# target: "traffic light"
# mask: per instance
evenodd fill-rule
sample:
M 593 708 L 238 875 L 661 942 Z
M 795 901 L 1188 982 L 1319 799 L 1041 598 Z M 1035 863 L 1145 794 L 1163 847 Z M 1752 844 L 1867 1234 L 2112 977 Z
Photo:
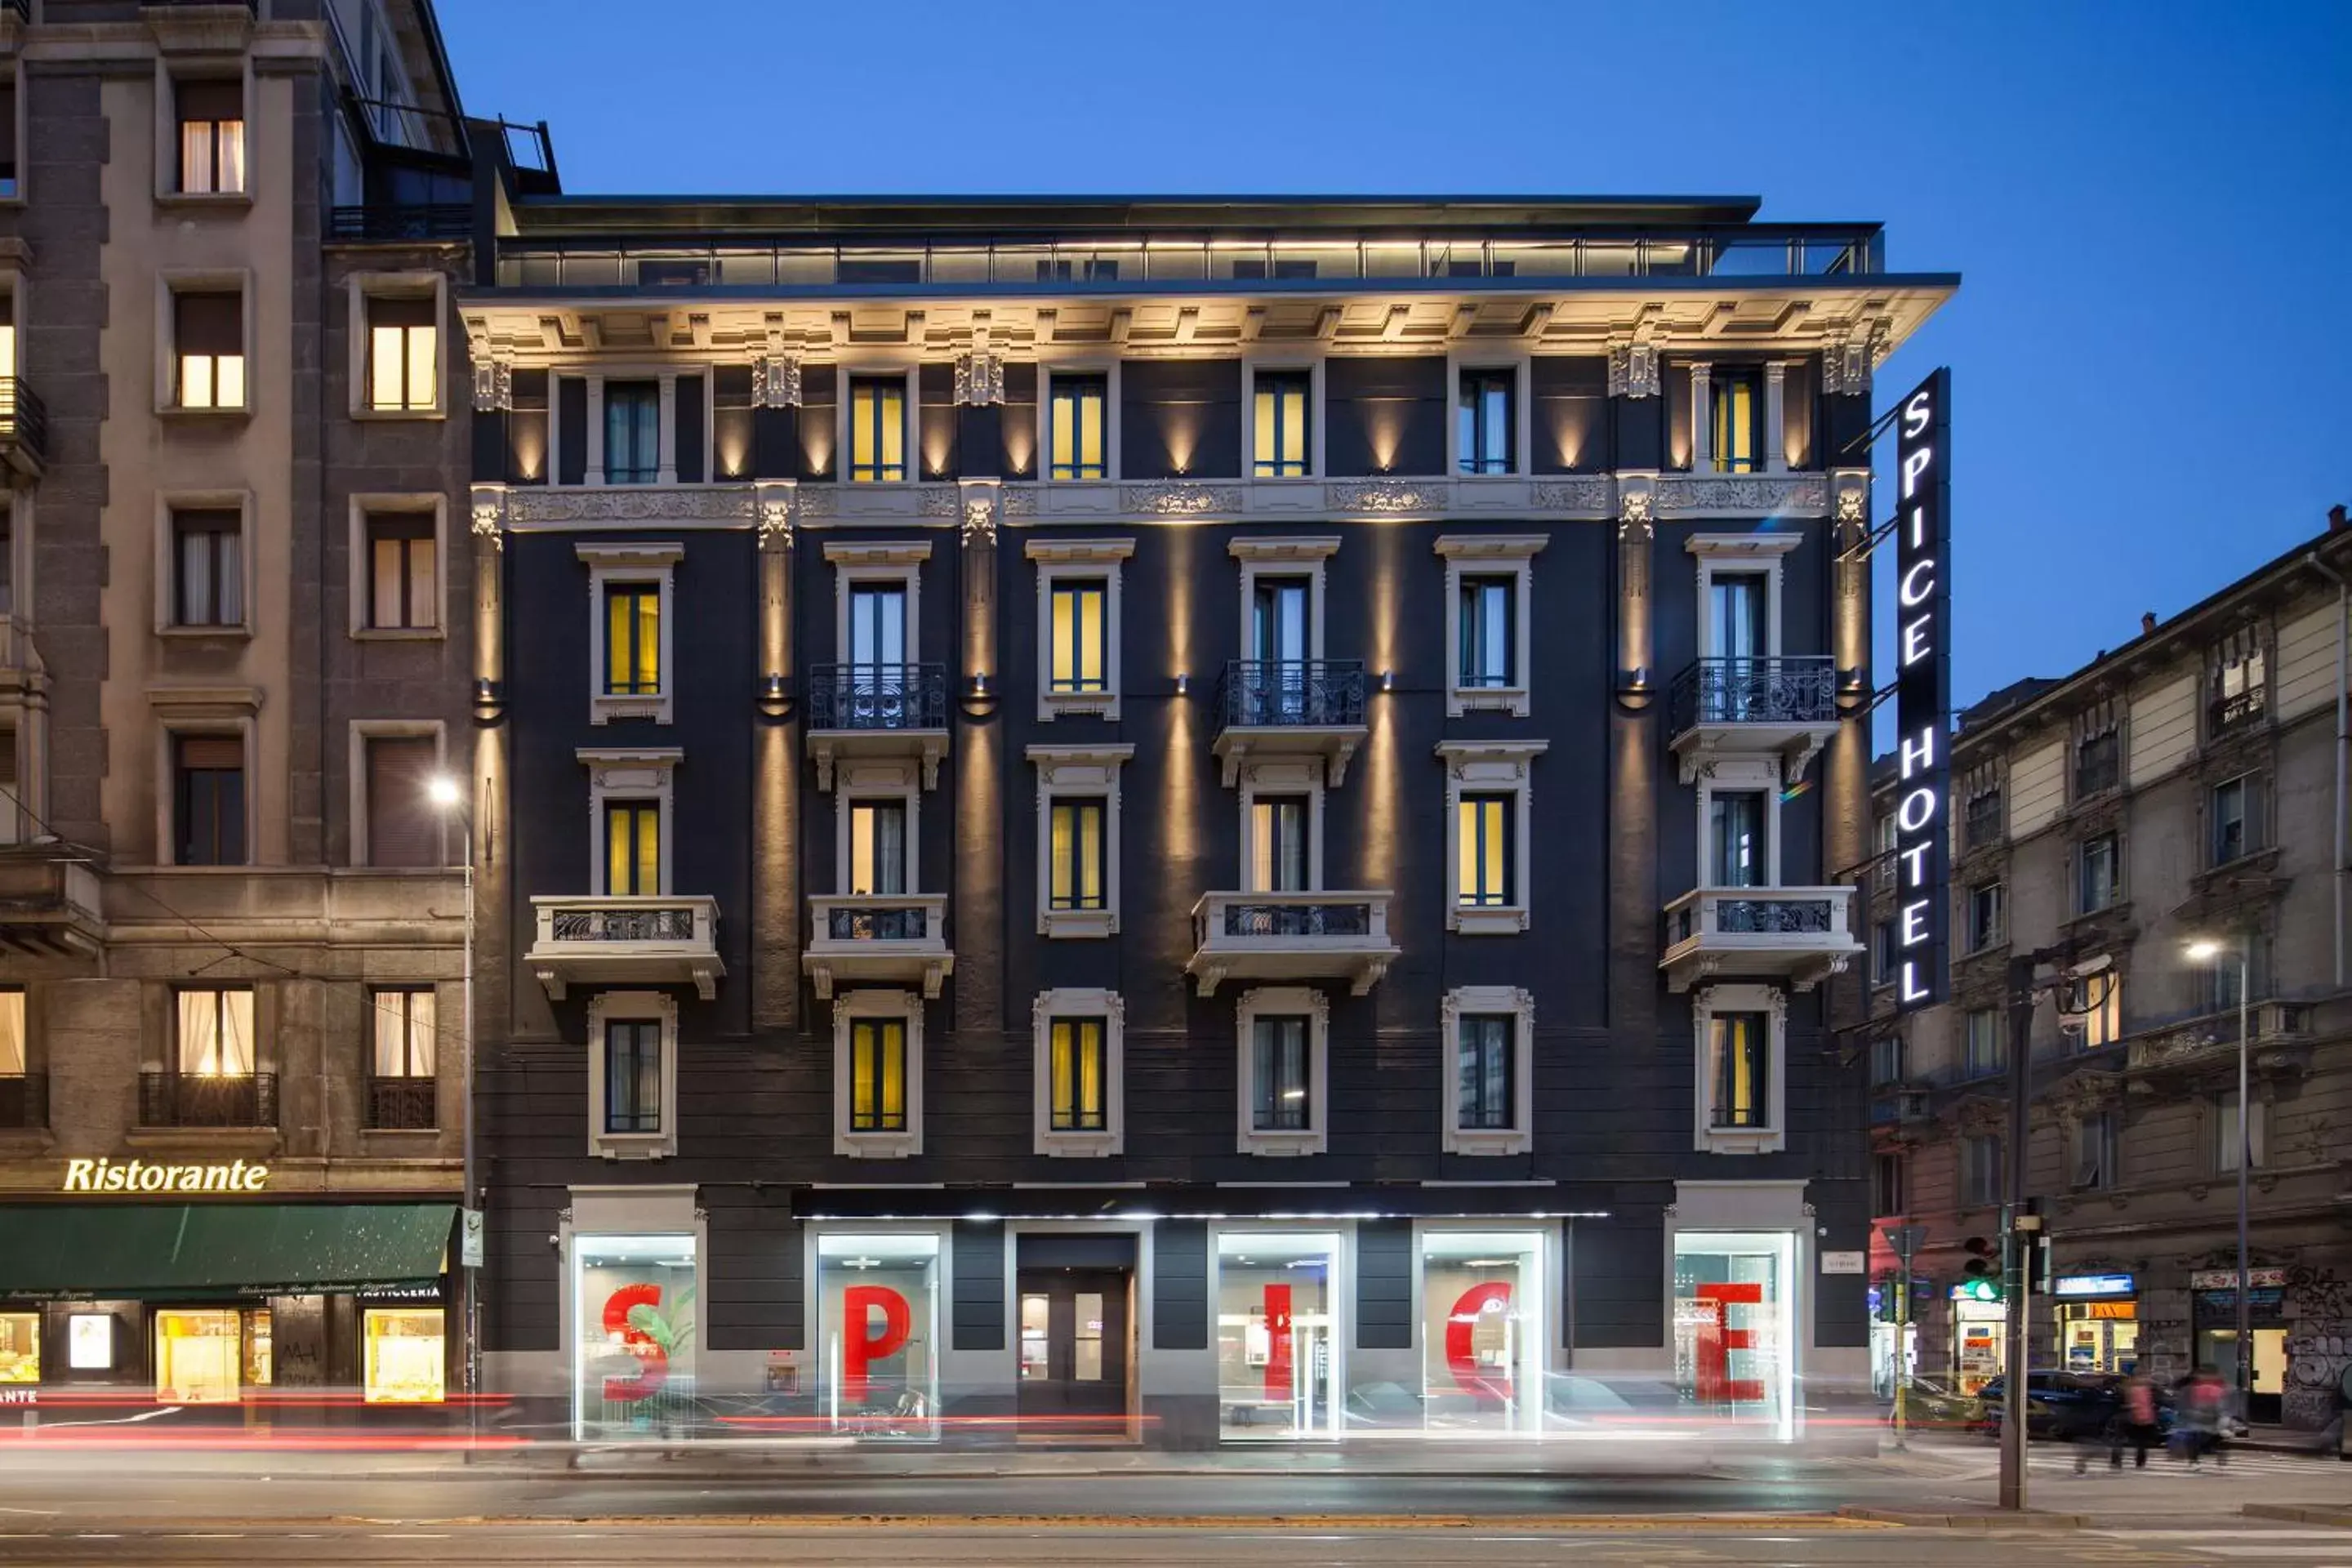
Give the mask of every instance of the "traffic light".
M 1960 1291 L 1965 1298 L 1980 1301 L 1994 1301 L 2001 1299 L 2000 1262 L 1995 1244 L 1987 1237 L 1976 1236 L 1967 1238 L 1963 1245 L 1964 1257 Z

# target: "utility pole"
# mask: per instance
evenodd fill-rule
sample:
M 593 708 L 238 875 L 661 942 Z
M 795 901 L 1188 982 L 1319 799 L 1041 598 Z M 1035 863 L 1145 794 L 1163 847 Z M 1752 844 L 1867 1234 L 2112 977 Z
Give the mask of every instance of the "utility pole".
M 1910 1295 L 1915 1254 L 1925 1237 L 1925 1226 L 1914 1224 L 1882 1226 L 1882 1233 L 1898 1259 L 1898 1276 L 1895 1282 L 1895 1378 L 1894 1393 L 1894 1448 L 1900 1452 L 1906 1448 L 1907 1415 L 1906 1395 L 1911 1374 L 1908 1347 L 1912 1304 Z

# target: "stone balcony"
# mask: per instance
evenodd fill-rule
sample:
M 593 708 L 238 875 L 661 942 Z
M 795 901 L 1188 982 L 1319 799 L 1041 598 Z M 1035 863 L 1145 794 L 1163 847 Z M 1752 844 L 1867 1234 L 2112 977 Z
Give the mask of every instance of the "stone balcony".
M 1232 788 L 1245 759 L 1319 759 L 1331 788 L 1343 784 L 1348 765 L 1369 736 L 1365 710 L 1365 670 L 1363 661 L 1322 659 L 1282 661 L 1235 659 L 1228 662 L 1214 701 L 1219 728 L 1211 750 L 1223 763 L 1223 784 Z
M 1797 991 L 1808 991 L 1829 974 L 1842 972 L 1863 948 L 1851 932 L 1850 910 L 1854 890 L 1852 887 L 1797 887 L 1793 888 L 1699 888 L 1665 905 L 1664 951 L 1659 963 L 1673 992 L 1683 992 L 1701 978 L 1787 979 Z
M 562 1000 L 571 986 L 656 986 L 692 984 L 701 1000 L 711 1000 L 725 969 L 715 946 L 716 900 L 708 896 L 618 895 L 599 897 L 533 896 L 536 933 L 523 962 L 553 1000 Z
M 812 895 L 809 943 L 802 962 L 820 1000 L 830 1000 L 843 982 L 919 986 L 926 999 L 937 999 L 955 962 L 945 938 L 946 895 Z
M 1212 996 L 1223 981 L 1345 981 L 1357 996 L 1370 993 L 1402 951 L 1390 939 L 1388 921 L 1391 890 L 1207 893 L 1194 907 L 1195 950 L 1187 966 L 1201 996 Z

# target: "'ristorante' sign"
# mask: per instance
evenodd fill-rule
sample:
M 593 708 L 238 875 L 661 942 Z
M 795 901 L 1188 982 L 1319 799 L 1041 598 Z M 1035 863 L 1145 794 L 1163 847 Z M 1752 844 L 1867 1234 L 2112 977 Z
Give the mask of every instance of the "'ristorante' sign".
M 61 1186 L 64 1192 L 149 1193 L 251 1193 L 264 1190 L 269 1174 L 268 1165 L 238 1159 L 232 1162 L 184 1164 L 153 1163 L 138 1159 L 121 1162 L 101 1158 L 68 1160 Z

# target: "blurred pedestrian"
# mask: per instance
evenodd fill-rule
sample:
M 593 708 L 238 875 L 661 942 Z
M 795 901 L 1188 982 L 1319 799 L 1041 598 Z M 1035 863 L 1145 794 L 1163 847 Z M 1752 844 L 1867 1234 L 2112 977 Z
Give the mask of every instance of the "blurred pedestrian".
M 2200 1364 L 2176 1387 L 2177 1410 L 2176 1442 L 2192 1469 L 2200 1469 L 2203 1455 L 2219 1447 L 2227 1394 L 2226 1387 L 2210 1367 Z
M 2134 1372 L 2122 1384 L 2110 1455 L 2111 1468 L 2120 1470 L 2125 1446 L 2128 1443 L 2135 1451 L 2135 1468 L 2146 1468 L 2148 1448 L 2160 1439 L 2156 1390 L 2152 1382 L 2144 1375 Z

